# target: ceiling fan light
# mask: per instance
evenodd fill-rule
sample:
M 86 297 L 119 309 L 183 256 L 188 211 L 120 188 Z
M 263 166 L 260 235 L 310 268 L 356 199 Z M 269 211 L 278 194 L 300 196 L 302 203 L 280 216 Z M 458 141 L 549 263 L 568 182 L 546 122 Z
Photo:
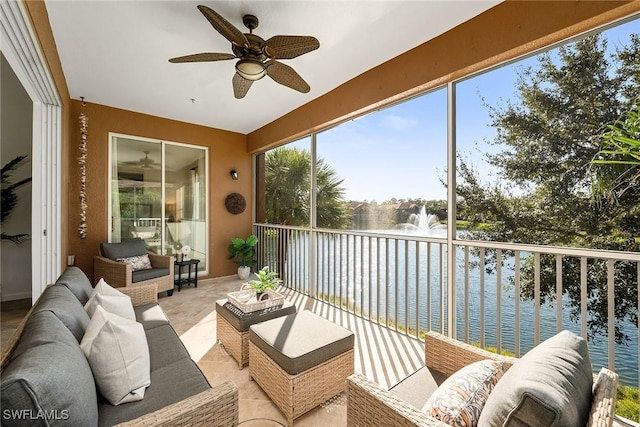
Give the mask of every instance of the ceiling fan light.
M 261 79 L 266 73 L 266 69 L 264 65 L 261 61 L 254 59 L 247 58 L 243 58 L 237 62 L 235 67 L 237 72 L 245 79 L 254 81 Z

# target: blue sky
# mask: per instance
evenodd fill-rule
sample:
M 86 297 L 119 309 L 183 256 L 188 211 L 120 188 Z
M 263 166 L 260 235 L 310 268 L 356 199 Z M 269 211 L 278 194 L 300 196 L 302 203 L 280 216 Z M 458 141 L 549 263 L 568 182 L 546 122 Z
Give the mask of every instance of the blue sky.
M 442 88 L 422 95 L 413 99 L 359 118 L 317 134 L 317 155 L 328 162 L 343 180 L 347 200 L 364 200 L 381 202 L 393 198 L 446 199 L 446 190 L 439 179 L 446 179 L 446 90 Z M 514 89 L 518 71 L 530 65 L 536 65 L 536 59 L 532 57 L 475 76 L 457 84 L 457 147 L 459 152 L 473 163 L 486 181 L 495 180 L 495 171 L 483 161 L 482 153 L 488 149 L 497 150 L 483 142 L 493 138 L 494 132 L 490 125 L 487 108 L 483 105 L 482 96 L 489 105 L 505 105 L 508 99 L 515 99 Z M 635 20 L 606 31 L 610 49 L 627 44 L 631 33 L 640 31 L 639 21 Z M 309 150 L 309 137 L 293 144 Z

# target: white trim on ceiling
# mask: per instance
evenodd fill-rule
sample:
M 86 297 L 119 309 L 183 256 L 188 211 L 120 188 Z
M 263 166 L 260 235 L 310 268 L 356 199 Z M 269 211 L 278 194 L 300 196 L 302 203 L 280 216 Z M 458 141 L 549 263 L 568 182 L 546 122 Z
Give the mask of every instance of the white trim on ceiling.
M 38 298 L 48 283 L 53 283 L 61 273 L 61 243 L 62 239 L 61 214 L 61 103 L 54 83 L 39 46 L 24 4 L 20 1 L 11 0 L 0 2 L 1 50 L 33 103 L 32 168 L 32 225 L 31 229 L 32 251 L 32 302 Z

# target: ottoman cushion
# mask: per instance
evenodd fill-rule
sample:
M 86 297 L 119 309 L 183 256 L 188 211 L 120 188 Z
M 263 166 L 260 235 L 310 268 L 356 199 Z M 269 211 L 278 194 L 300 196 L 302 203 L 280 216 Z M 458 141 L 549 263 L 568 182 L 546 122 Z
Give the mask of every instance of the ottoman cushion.
M 237 307 L 230 303 L 225 299 L 216 301 L 216 313 L 221 316 L 239 332 L 247 332 L 250 326 L 254 324 L 259 323 L 296 312 L 296 307 L 290 302 L 285 300 L 283 305 L 268 308 L 249 313 L 245 313 Z
M 310 368 L 318 365 L 353 348 L 354 342 L 354 333 L 308 310 L 299 312 L 250 326 L 250 340 L 274 361 L 285 371 L 292 375 L 298 374 Z

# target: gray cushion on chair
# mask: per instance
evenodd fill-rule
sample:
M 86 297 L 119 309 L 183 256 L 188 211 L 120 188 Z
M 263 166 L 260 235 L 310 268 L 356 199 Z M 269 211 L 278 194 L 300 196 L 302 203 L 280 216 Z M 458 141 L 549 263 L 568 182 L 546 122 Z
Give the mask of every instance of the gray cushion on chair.
M 284 304 L 253 312 L 245 313 L 227 301 L 226 299 L 216 301 L 216 313 L 221 316 L 239 332 L 244 332 L 248 331 L 250 326 L 254 324 L 259 323 L 296 312 L 296 307 L 290 302 L 285 299 Z
M 147 330 L 169 324 L 169 320 L 166 314 L 160 305 L 156 303 L 151 303 L 133 307 L 135 313 L 136 321 L 142 324 L 144 329 Z
M 15 353 L 2 374 L 2 384 L 0 394 L 0 402 L 3 410 L 2 421 L 3 426 L 23 425 L 27 426 L 42 425 L 58 426 L 63 425 L 94 426 L 98 423 L 97 395 L 91 369 L 75 338 L 53 313 L 46 311 L 32 314 L 28 321 Z M 30 410 L 34 417 L 41 410 L 56 415 L 58 419 L 52 420 L 47 424 L 43 420 L 37 421 L 25 419 L 9 419 L 4 417 L 5 410 Z
M 113 243 L 101 243 L 100 248 L 103 256 L 112 260 L 116 260 L 119 258 L 131 257 L 141 255 L 147 253 L 144 240 L 140 239 L 132 239 L 121 242 Z
M 89 316 L 80 302 L 65 285 L 55 284 L 46 288 L 40 297 L 36 306 L 34 309 L 34 313 L 45 311 L 49 311 L 56 315 L 67 328 L 68 328 L 79 343 L 84 335 L 90 320 Z
M 480 416 L 478 426 L 517 426 L 546 427 L 585 426 L 589 417 L 592 395 L 592 370 L 586 341 L 572 332 L 563 331 L 535 347 L 513 365 L 500 379 L 489 396 Z
M 154 268 L 150 269 L 139 270 L 132 272 L 132 283 L 134 283 L 152 279 L 166 276 L 170 274 L 170 270 L 167 268 Z
M 446 375 L 424 366 L 411 375 L 392 387 L 389 391 L 393 393 L 416 408 L 419 409 L 423 408 L 428 399 L 443 382 L 446 378 Z
M 82 305 L 86 304 L 93 291 L 93 288 L 89 280 L 83 271 L 77 267 L 71 266 L 66 268 L 59 278 L 57 279 L 56 284 L 60 284 L 66 286 L 78 299 Z
M 280 366 L 284 370 L 290 374 L 295 375 L 341 354 L 353 348 L 354 342 L 354 333 L 308 310 L 299 312 L 250 326 L 250 340 Z

